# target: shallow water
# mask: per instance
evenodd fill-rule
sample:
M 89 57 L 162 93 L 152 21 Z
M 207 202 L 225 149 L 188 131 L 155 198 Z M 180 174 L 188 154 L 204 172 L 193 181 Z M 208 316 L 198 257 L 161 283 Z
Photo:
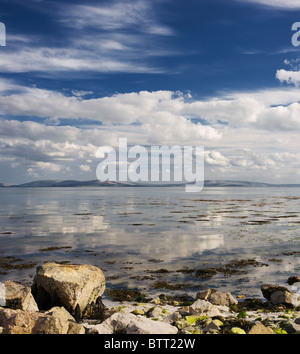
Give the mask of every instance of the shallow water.
M 261 297 L 260 285 L 264 283 L 276 283 L 284 284 L 289 276 L 299 274 L 300 208 L 300 188 L 207 188 L 200 193 L 186 193 L 183 187 L 134 188 L 102 187 L 98 188 L 27 188 L 1 189 L 0 208 L 0 282 L 8 279 L 31 283 L 36 266 L 48 261 L 94 264 L 105 272 L 108 288 L 134 288 L 143 290 L 149 294 L 172 293 L 193 293 L 211 286 L 237 294 Z

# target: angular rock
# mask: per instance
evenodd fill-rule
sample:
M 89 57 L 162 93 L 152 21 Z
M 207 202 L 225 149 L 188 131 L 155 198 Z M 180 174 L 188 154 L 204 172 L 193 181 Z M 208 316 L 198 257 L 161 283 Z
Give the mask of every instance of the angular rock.
M 67 334 L 85 334 L 85 330 L 83 326 L 80 324 L 75 322 L 69 321 L 69 325 Z
M 272 304 L 276 305 L 281 304 L 287 304 L 292 306 L 295 307 L 299 306 L 300 302 L 300 295 L 298 294 L 292 293 L 288 291 L 277 291 L 273 293 L 272 292 L 270 301 L 271 299 Z
M 211 289 L 208 289 L 201 291 L 196 294 L 196 299 L 204 300 L 208 301 L 209 296 L 214 293 L 218 291 L 217 290 L 213 288 L 209 288 Z
M 91 265 L 69 265 L 53 263 L 47 263 L 37 268 L 32 287 L 32 293 L 38 305 L 41 310 L 47 310 L 55 306 L 64 306 L 77 320 L 84 317 L 101 318 L 104 310 L 101 297 L 105 289 L 105 278 L 101 269 Z
M 95 326 L 89 325 L 83 325 L 88 329 L 88 333 L 107 334 L 116 334 L 120 333 L 129 334 L 175 334 L 179 331 L 175 326 L 159 321 L 154 321 L 150 319 L 140 316 L 136 316 L 132 314 L 128 313 L 115 313 L 109 318 L 100 324 Z
M 228 292 L 221 292 L 217 291 L 212 293 L 208 296 L 208 301 L 213 304 L 216 305 L 225 306 L 229 306 L 238 304 L 238 300 L 237 300 Z
M 216 316 L 220 316 L 221 314 L 217 307 L 210 303 L 210 302 L 203 300 L 197 300 L 191 305 L 189 309 L 191 315 L 205 316 L 212 317 Z
M 219 331 L 220 329 L 220 327 L 216 322 L 212 321 L 208 323 L 203 329 L 204 332 L 215 331 Z
M 130 322 L 126 330 L 126 334 L 177 334 L 178 330 L 176 327 L 166 323 L 159 321 L 154 321 L 150 319 L 141 316 L 137 316 L 137 317 L 134 321 Z
M 53 308 L 46 312 L 44 314 L 53 316 L 59 320 L 64 333 L 71 334 L 84 334 L 85 332 L 84 327 L 80 324 L 76 323 L 76 322 L 73 316 L 63 307 L 53 307 Z
M 22 285 L 12 281 L 7 280 L 9 281 L 4 282 L 5 287 L 6 307 L 8 307 L 14 309 L 18 309 L 30 311 L 37 311 L 39 310 L 35 300 L 31 292 L 31 288 L 29 287 L 22 286 Z
M 281 291 L 286 291 L 291 293 L 291 292 L 288 288 L 278 285 L 267 284 L 263 284 L 261 287 L 261 290 L 264 297 L 265 298 L 268 300 L 271 300 L 271 296 L 274 292 Z
M 264 326 L 262 323 L 258 322 L 252 327 L 248 333 L 249 334 L 275 334 L 275 332 L 269 327 Z
M 3 334 L 66 334 L 65 328 L 58 319 L 52 316 L 43 314 L 38 312 L 31 311 L 17 310 L 5 308 L 0 308 L 0 326 L 3 327 Z
M 290 321 L 284 324 L 284 330 L 289 334 L 294 334 L 296 332 L 300 332 L 300 325 L 291 321 Z
M 170 314 L 163 319 L 163 322 L 165 322 L 169 324 L 171 324 L 181 319 L 182 319 L 182 315 L 177 311 L 176 311 L 171 314 Z

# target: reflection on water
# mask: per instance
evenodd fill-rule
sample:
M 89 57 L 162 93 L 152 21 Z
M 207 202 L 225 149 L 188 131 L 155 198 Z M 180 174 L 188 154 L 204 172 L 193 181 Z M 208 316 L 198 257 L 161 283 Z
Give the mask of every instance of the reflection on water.
M 183 188 L 104 188 L 31 188 L 1 189 L 0 208 L 0 257 L 16 256 L 23 261 L 33 261 L 39 264 L 45 261 L 53 261 L 94 264 L 104 269 L 109 287 L 134 287 L 161 292 L 169 289 L 154 289 L 153 284 L 158 280 L 173 284 L 184 284 L 187 292 L 212 286 L 228 290 L 260 296 L 260 285 L 264 282 L 283 283 L 291 275 L 297 274 L 299 268 L 300 188 L 282 188 L 215 188 L 205 189 L 201 194 L 186 194 Z M 35 269 L 14 270 L 12 266 L 7 272 L 0 268 L 0 281 L 7 279 L 24 280 L 33 276 Z M 253 264 L 229 273 L 221 269 L 234 260 L 255 260 L 258 264 Z M 209 268 L 211 273 L 196 277 L 204 270 Z

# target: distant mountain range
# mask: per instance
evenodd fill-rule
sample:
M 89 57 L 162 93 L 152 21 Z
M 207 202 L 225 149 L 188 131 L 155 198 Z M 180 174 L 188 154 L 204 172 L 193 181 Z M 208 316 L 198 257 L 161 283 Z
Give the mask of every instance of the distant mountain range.
M 42 180 L 16 185 L 4 184 L 0 183 L 0 188 L 13 188 L 20 187 L 18 188 L 51 187 L 103 187 L 107 186 L 118 187 L 153 187 L 182 186 L 187 183 L 176 184 L 172 183 L 165 184 L 149 183 L 142 183 L 120 182 L 101 182 L 98 180 L 85 181 L 67 180 Z M 241 181 L 217 180 L 205 180 L 205 187 L 300 187 L 300 184 L 273 184 L 257 182 Z

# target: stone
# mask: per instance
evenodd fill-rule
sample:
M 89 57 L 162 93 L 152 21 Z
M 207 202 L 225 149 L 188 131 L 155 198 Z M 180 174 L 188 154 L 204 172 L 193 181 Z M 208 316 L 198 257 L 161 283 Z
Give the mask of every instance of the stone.
M 272 292 L 270 301 L 271 299 L 272 304 L 276 305 L 281 304 L 287 304 L 296 307 L 300 304 L 300 295 L 286 291 L 277 291 L 273 293 Z
M 62 325 L 60 321 L 56 318 L 50 315 L 46 315 L 42 313 L 34 311 L 27 311 L 18 309 L 0 308 L 0 326 L 3 327 L 3 334 L 66 334 L 66 326 Z
M 177 321 L 182 319 L 182 315 L 177 311 L 174 312 L 166 316 L 163 320 L 163 322 L 165 322 L 171 324 Z
M 153 321 L 150 319 L 145 318 L 140 316 L 137 316 L 137 318 L 129 324 L 126 330 L 126 334 L 177 334 L 178 330 L 175 326 L 170 325 L 170 324 L 159 321 Z
M 176 327 L 164 322 L 151 320 L 151 319 L 140 316 L 137 316 L 130 313 L 122 314 L 124 313 L 115 313 L 109 318 L 100 324 L 96 325 L 83 325 L 88 329 L 88 333 L 107 334 L 116 334 L 120 333 L 129 334 L 175 334 L 179 331 Z
M 14 309 L 18 309 L 32 311 L 37 311 L 39 310 L 35 300 L 31 292 L 31 288 L 29 287 L 24 286 L 15 282 L 9 280 L 5 282 L 4 281 L 5 291 L 5 299 L 6 305 L 4 306 Z
M 63 327 L 63 332 L 69 334 L 84 334 L 85 332 L 84 327 L 80 324 L 76 323 L 76 322 L 73 316 L 63 307 L 54 307 L 48 311 L 47 310 L 44 314 L 53 316 L 57 318 L 60 322 L 62 327 Z
M 69 325 L 67 334 L 85 334 L 85 330 L 84 326 L 80 324 L 75 322 L 69 321 Z
M 150 317 L 157 317 L 161 316 L 163 309 L 163 308 L 157 306 L 152 309 L 146 314 Z
M 55 306 L 64 306 L 77 320 L 84 317 L 97 318 L 101 319 L 104 309 L 101 297 L 105 289 L 105 278 L 101 269 L 91 265 L 69 265 L 53 263 L 47 263 L 37 268 L 32 287 L 32 293 L 38 305 L 39 309 L 44 310 L 48 310 Z
M 208 296 L 208 301 L 213 304 L 215 305 L 226 306 L 236 305 L 238 304 L 238 300 L 237 300 L 228 292 L 221 292 L 217 291 L 212 293 Z
M 300 325 L 295 323 L 291 321 L 287 322 L 284 325 L 282 324 L 284 326 L 284 330 L 289 334 L 293 334 L 300 331 Z
M 300 324 L 300 317 L 297 317 L 295 320 L 296 325 L 297 324 Z
M 233 334 L 246 334 L 246 332 L 242 329 L 238 327 L 233 327 L 232 329 L 231 327 L 230 333 Z
M 294 285 L 292 284 L 300 282 L 300 276 L 293 276 L 289 277 L 287 282 L 288 282 L 289 285 Z
M 190 307 L 190 315 L 204 316 L 211 317 L 220 316 L 221 314 L 217 307 L 207 301 L 198 299 L 200 300 L 195 301 Z
M 215 331 L 219 331 L 220 329 L 220 327 L 216 322 L 212 321 L 208 323 L 203 329 L 204 332 Z
M 208 301 L 209 296 L 215 292 L 217 292 L 217 290 L 213 288 L 208 289 L 204 290 L 203 290 L 197 293 L 196 295 L 196 299 L 204 300 Z
M 265 298 L 268 300 L 271 300 L 271 296 L 274 292 L 281 291 L 286 291 L 291 293 L 291 292 L 288 288 L 278 285 L 267 284 L 263 284 L 261 287 L 261 290 L 264 297 Z
M 275 334 L 275 332 L 269 327 L 264 326 L 262 323 L 258 322 L 249 330 L 248 334 Z
M 132 313 L 136 315 L 143 315 L 146 313 L 141 309 L 135 309 Z

